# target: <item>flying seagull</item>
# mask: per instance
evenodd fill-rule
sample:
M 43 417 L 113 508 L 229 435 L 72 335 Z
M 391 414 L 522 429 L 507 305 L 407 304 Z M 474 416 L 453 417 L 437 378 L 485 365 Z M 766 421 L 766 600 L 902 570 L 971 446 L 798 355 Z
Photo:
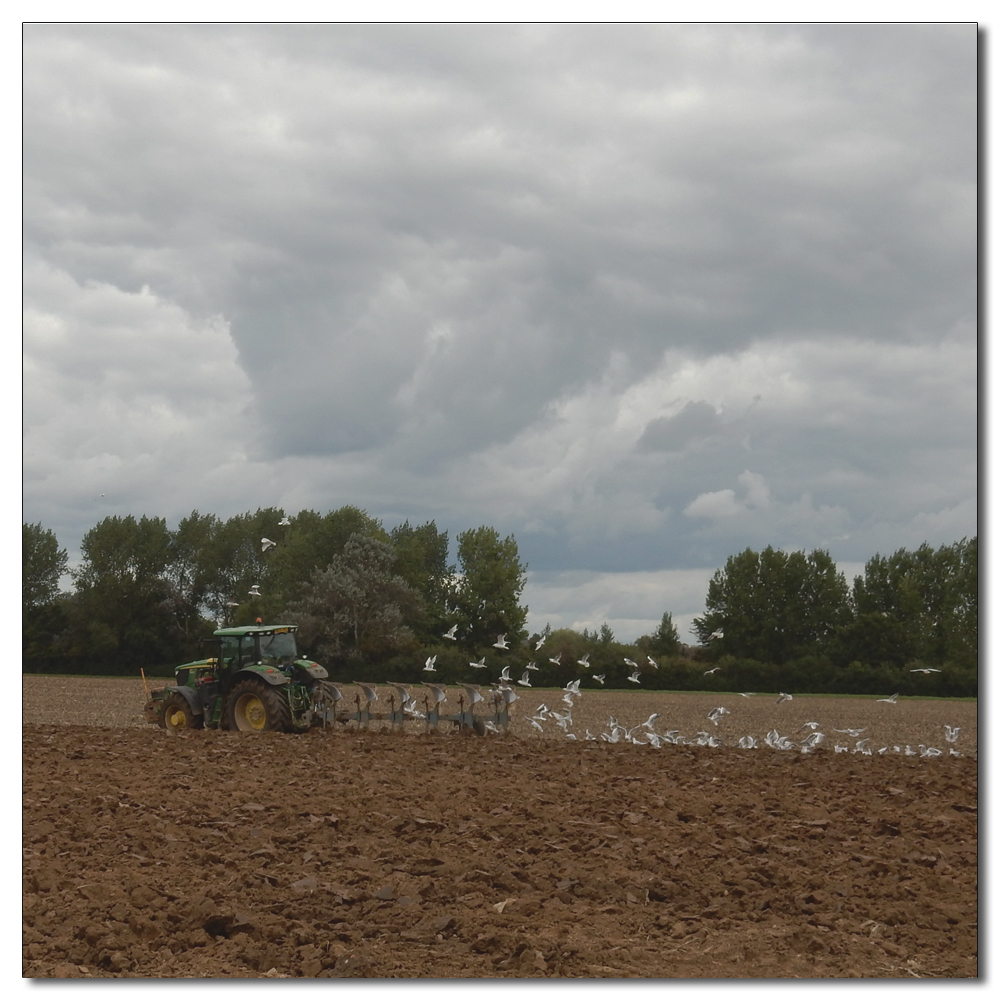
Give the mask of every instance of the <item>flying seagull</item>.
M 266 552 L 270 548 L 275 546 L 277 544 L 275 542 L 263 536 L 261 539 L 262 552 Z
M 909 671 L 914 672 L 920 673 L 926 675 L 935 672 L 941 672 L 941 670 L 936 668 L 914 668 Z
M 780 692 L 779 697 L 776 701 L 776 705 L 787 701 L 793 700 L 793 696 L 784 692 Z
M 228 601 L 225 606 L 230 608 L 234 608 L 239 606 L 239 603 L 234 601 Z
M 510 665 L 503 667 L 501 675 L 499 679 L 502 682 L 507 682 L 511 680 L 510 673 Z
M 719 666 L 710 669 L 703 672 L 703 676 L 707 676 L 712 675 L 722 668 Z
M 834 729 L 833 731 L 851 736 L 851 737 L 856 739 L 861 733 L 865 731 L 867 727 L 861 727 L 863 728 L 851 729 L 852 728 L 844 729 Z
M 637 684 L 641 684 L 639 677 L 639 671 L 635 670 L 627 679 L 631 682 Z
M 259 584 L 253 584 L 248 592 L 249 597 L 250 596 L 258 597 L 262 596 L 259 591 Z
M 510 649 L 506 641 L 506 633 L 498 635 L 497 642 L 493 644 L 494 648 L 505 650 Z
M 898 692 L 889 697 L 875 700 L 878 702 L 892 704 L 897 704 Z
M 708 715 L 709 720 L 713 722 L 713 724 L 718 725 L 718 719 L 729 713 L 728 709 L 721 707 L 714 708 Z
M 578 664 L 586 669 L 590 666 L 589 662 L 589 658 L 590 654 L 586 653 L 582 658 L 577 661 Z
M 592 675 L 593 679 L 603 686 L 605 681 L 606 674 L 596 675 Z
M 543 635 L 538 641 L 535 645 L 534 650 L 537 651 L 541 648 L 545 641 L 545 637 Z
M 278 522 L 279 526 L 290 526 L 291 522 L 288 516 L 286 515 Z
M 478 669 L 483 669 L 486 667 L 485 660 L 485 654 L 479 661 L 475 662 L 470 661 L 469 664 L 472 667 Z
M 944 725 L 946 742 L 955 743 L 956 741 L 961 727 Z
M 520 680 L 517 681 L 517 684 L 527 687 L 531 687 L 529 676 L 530 672 L 527 670 L 525 670 Z
M 720 639 L 724 637 L 724 631 L 720 628 L 709 635 L 708 639 Z
M 647 655 L 647 661 L 654 669 L 658 669 L 658 665 L 656 661 L 649 655 Z
M 458 625 L 456 624 L 443 634 L 443 637 L 455 641 L 457 641 L 455 632 L 456 633 Z
M 539 669 L 534 661 L 530 661 L 526 666 L 526 671 L 538 671 Z
M 630 658 L 624 657 L 624 662 L 627 666 L 633 669 L 638 669 L 638 664 Z
M 555 657 L 549 658 L 549 662 L 554 664 L 558 666 L 560 663 L 562 654 L 560 653 Z
M 741 697 L 748 698 L 754 696 L 755 692 L 741 692 L 740 695 Z
M 426 659 L 424 668 L 422 669 L 426 672 L 436 672 L 435 664 L 437 657 L 436 653 L 435 655 L 431 656 Z

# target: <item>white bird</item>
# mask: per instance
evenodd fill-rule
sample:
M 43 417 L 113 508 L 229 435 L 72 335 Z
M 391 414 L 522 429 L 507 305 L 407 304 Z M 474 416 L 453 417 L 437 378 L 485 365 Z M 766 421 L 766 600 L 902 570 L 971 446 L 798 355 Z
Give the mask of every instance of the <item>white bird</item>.
M 582 666 L 583 668 L 588 669 L 590 665 L 589 662 L 589 658 L 590 654 L 586 653 L 581 659 L 577 660 L 578 665 Z
M 262 596 L 259 591 L 259 584 L 253 584 L 248 592 L 249 597 L 250 596 L 258 597 Z
M 278 522 L 279 526 L 290 526 L 291 524 L 290 518 L 286 515 Z
M 565 686 L 563 690 L 574 695 L 580 695 L 579 684 L 580 686 L 580 678 L 570 682 Z
M 909 671 L 914 672 L 920 673 L 926 675 L 935 672 L 941 672 L 941 670 L 936 668 L 914 668 Z
M 506 633 L 498 635 L 498 639 L 496 643 L 493 644 L 494 648 L 503 650 L 507 650 L 509 647 L 506 641 Z
M 755 693 L 753 692 L 742 692 L 741 691 L 740 696 L 746 698 L 753 697 Z
M 478 669 L 484 669 L 486 666 L 485 659 L 484 655 L 479 661 L 475 662 L 470 661 L 469 664 L 472 667 Z
M 754 749 L 758 748 L 758 742 L 756 738 L 750 735 L 747 735 L 740 738 L 737 742 L 737 747 L 743 749 Z
M 819 723 L 814 721 L 810 721 L 805 723 L 800 728 L 800 732 L 808 727 L 812 731 L 816 731 L 819 727 Z
M 533 717 L 529 717 L 529 721 L 533 728 L 539 732 L 544 732 L 543 728 L 537 720 Z
M 447 700 L 446 692 L 443 686 L 430 683 L 424 682 L 425 686 L 431 690 L 435 705 L 440 704 Z
M 703 676 L 707 676 L 712 675 L 722 668 L 719 666 L 710 669 L 703 672 Z
M 593 736 L 589 729 L 585 729 L 585 741 L 596 741 L 597 737 Z
M 787 701 L 793 700 L 793 696 L 787 693 L 779 692 L 779 697 L 776 701 L 776 705 Z
M 484 700 L 482 695 L 476 687 L 470 684 L 462 683 L 461 685 L 467 692 L 469 694 L 470 702 L 473 705 L 480 701 Z
M 535 661 L 530 661 L 526 666 L 526 671 L 539 671 Z
M 801 746 L 803 751 L 807 751 L 823 742 L 825 738 L 824 734 L 819 732 L 812 732 L 802 741 Z
M 629 681 L 636 684 L 640 684 L 639 671 L 637 670 L 626 679 Z
M 529 678 L 529 671 L 525 670 L 520 680 L 516 681 L 519 685 L 527 687 L 532 687 Z
M 536 710 L 535 718 L 542 720 L 546 715 L 550 714 L 550 711 L 545 703 L 543 703 L 537 707 Z
M 427 658 L 423 670 L 426 672 L 436 672 L 435 662 L 436 663 L 437 656 L 436 654 Z
M 953 727 L 948 725 L 944 725 L 946 742 L 955 743 L 956 741 L 961 727 Z
M 566 732 L 566 738 L 572 740 L 577 740 L 577 736 L 574 734 Z
M 630 658 L 624 657 L 624 662 L 627 666 L 633 669 L 638 669 L 638 664 Z
M 485 720 L 484 725 L 485 729 L 490 732 L 496 734 L 500 734 L 500 730 L 497 728 L 493 722 L 489 720 Z
M 852 738 L 856 738 L 868 728 L 866 726 L 861 728 L 853 729 L 849 728 L 845 729 L 834 729 L 833 731 L 851 736 Z
M 538 641 L 535 645 L 534 650 L 537 651 L 541 648 L 545 641 L 545 637 L 543 635 Z
M 656 661 L 649 655 L 647 655 L 647 660 L 649 664 L 654 669 L 658 669 L 658 665 Z
M 457 642 L 456 633 L 458 626 L 459 625 L 455 624 L 447 631 L 443 635 L 443 637 Z
M 717 630 L 710 634 L 709 639 L 720 639 L 724 637 L 724 633 L 721 628 Z
M 549 658 L 549 662 L 553 664 L 558 666 L 560 663 L 562 655 L 560 652 L 556 657 Z
M 926 746 L 920 743 L 919 748 L 921 757 L 934 757 L 942 755 L 942 751 L 938 748 Z
M 652 713 L 649 717 L 645 722 L 641 724 L 643 728 L 651 729 L 654 721 L 660 717 L 660 713 Z
M 238 602 L 232 601 L 228 601 L 230 602 L 226 602 L 226 607 L 233 608 L 238 607 L 240 606 Z
M 261 539 L 262 552 L 266 552 L 270 548 L 275 546 L 277 544 L 275 542 L 263 536 Z
M 708 716 L 709 720 L 713 722 L 713 724 L 718 725 L 718 719 L 727 714 L 730 714 L 728 710 L 723 706 L 712 709 Z
M 363 682 L 354 681 L 353 683 L 357 686 L 361 688 L 367 702 L 370 703 L 379 700 L 377 692 L 374 687 Z
M 592 675 L 593 679 L 603 686 L 605 681 L 606 674 L 599 675 Z
M 510 673 L 510 669 L 509 665 L 503 667 L 501 675 L 499 679 L 500 682 L 508 682 L 511 680 Z
M 890 704 L 897 704 L 898 692 L 889 697 L 875 700 L 878 702 Z

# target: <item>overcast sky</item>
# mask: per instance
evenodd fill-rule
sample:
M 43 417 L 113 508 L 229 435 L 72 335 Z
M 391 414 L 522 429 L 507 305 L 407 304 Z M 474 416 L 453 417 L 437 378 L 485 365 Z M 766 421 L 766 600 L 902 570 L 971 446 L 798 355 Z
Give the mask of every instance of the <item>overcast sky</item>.
M 975 25 L 689 26 L 136 26 L 29 24 L 24 33 L 24 520 L 43 523 L 75 557 L 81 535 L 107 514 L 163 515 L 172 526 L 194 509 L 224 516 L 265 506 L 326 511 L 350 502 L 392 525 L 433 520 L 452 535 L 483 523 L 515 536 L 529 569 L 529 626 L 611 627 L 625 641 L 651 629 L 670 610 L 686 634 L 714 570 L 743 548 L 827 549 L 852 575 L 875 552 L 949 543 L 977 532 L 976 38 Z

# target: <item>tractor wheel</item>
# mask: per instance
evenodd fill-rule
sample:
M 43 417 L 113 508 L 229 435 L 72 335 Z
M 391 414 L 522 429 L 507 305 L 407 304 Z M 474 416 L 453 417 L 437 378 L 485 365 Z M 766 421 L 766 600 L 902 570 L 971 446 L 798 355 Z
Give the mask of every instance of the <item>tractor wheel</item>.
M 162 717 L 162 726 L 169 731 L 175 731 L 187 729 L 202 729 L 204 724 L 203 716 L 195 715 L 186 699 L 178 693 L 172 693 L 165 696 Z
M 275 690 L 263 682 L 250 679 L 237 683 L 230 696 L 227 713 L 228 729 L 246 732 L 285 731 L 291 729 L 291 716 L 287 703 Z

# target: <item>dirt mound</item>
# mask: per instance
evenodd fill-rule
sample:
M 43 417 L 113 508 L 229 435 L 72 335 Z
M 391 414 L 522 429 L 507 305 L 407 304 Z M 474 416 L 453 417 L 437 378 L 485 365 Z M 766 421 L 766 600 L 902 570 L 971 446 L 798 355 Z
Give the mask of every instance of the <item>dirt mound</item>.
M 914 977 L 977 976 L 977 763 L 974 756 L 928 758 L 835 753 L 826 745 L 811 753 L 535 739 L 443 733 L 313 732 L 302 736 L 195 731 L 170 735 L 156 728 L 26 724 L 24 728 L 24 975 L 30 977 Z

